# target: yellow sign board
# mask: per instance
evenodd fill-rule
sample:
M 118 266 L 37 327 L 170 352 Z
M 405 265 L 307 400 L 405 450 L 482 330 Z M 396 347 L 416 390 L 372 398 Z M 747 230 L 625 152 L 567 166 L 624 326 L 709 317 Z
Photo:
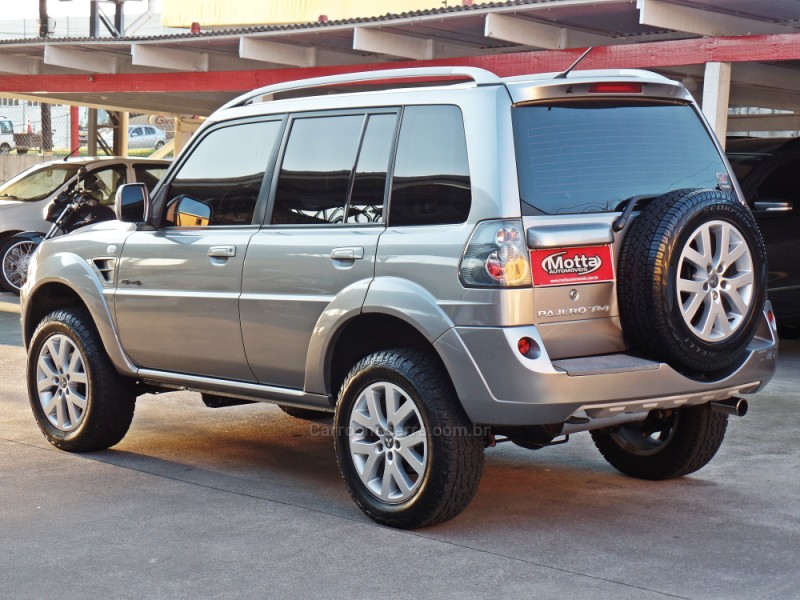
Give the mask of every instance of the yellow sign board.
M 449 0 L 445 3 L 441 0 L 271 0 L 256 2 L 252 0 L 163 0 L 162 13 L 162 25 L 166 27 L 189 28 L 195 21 L 203 27 L 262 25 L 317 22 L 322 14 L 332 21 L 356 18 L 364 18 L 451 6 L 461 5 L 461 0 Z

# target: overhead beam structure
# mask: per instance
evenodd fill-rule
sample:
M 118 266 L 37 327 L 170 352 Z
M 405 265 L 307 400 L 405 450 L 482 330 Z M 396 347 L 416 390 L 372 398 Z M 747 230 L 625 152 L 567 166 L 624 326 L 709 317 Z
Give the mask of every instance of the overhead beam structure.
M 729 117 L 728 122 L 728 132 L 774 131 L 796 131 L 800 130 L 800 115 L 792 114 L 778 114 L 774 115 L 740 115 Z
M 145 44 L 133 44 L 131 48 L 132 64 L 139 66 L 154 67 L 186 72 L 201 72 L 208 71 L 209 63 L 208 53 L 161 47 Z
M 774 33 L 778 31 L 792 32 L 796 30 L 768 21 L 762 21 L 730 15 L 720 12 L 714 12 L 668 2 L 664 0 L 637 0 L 641 24 L 662 28 L 710 36 L 753 35 Z
M 115 74 L 118 70 L 118 56 L 105 52 L 79 50 L 51 45 L 46 45 L 44 49 L 44 64 L 52 65 L 92 73 Z
M 485 20 L 484 35 L 491 38 L 531 47 L 556 50 L 570 48 L 612 44 L 615 40 L 611 37 L 593 34 L 512 16 L 496 13 L 488 13 Z
M 239 47 L 239 58 L 254 60 L 268 63 L 288 65 L 306 68 L 316 66 L 317 62 L 317 52 L 316 48 L 283 43 L 249 37 L 241 37 Z
M 317 66 L 304 69 L 290 68 L 196 72 L 155 72 L 110 74 L 90 70 L 97 65 L 79 61 L 88 53 L 75 50 L 66 58 L 57 46 L 46 46 L 51 61 L 55 50 L 65 67 L 90 69 L 89 74 L 64 74 L 38 75 L 10 74 L 0 78 L 0 95 L 27 99 L 74 104 L 103 106 L 136 112 L 170 113 L 169 103 L 190 114 L 207 114 L 236 94 L 262 86 L 294 79 L 386 68 L 386 64 L 376 62 L 327 66 Z M 743 62 L 800 60 L 800 33 L 738 37 L 700 38 L 595 48 L 577 69 L 616 68 L 687 69 L 710 62 L 732 62 L 735 75 Z M 392 63 L 393 67 L 456 65 L 483 67 L 501 76 L 564 70 L 579 56 L 583 49 L 565 49 L 488 55 Z M 739 105 L 766 106 L 794 108 L 798 103 L 797 91 L 781 91 L 765 87 L 763 91 L 738 89 L 735 77 L 731 99 Z M 775 98 L 771 104 L 742 104 L 741 99 L 762 98 Z M 95 57 L 114 57 L 108 53 L 92 52 Z M 788 79 L 792 87 L 797 79 Z
M 9 55 L 0 55 L 0 72 L 5 73 L 12 73 L 26 75 L 37 75 L 40 73 L 41 61 L 39 60 Z
M 424 39 L 366 27 L 355 27 L 353 34 L 353 49 L 368 52 L 417 60 L 430 60 L 434 58 L 434 41 L 430 39 Z

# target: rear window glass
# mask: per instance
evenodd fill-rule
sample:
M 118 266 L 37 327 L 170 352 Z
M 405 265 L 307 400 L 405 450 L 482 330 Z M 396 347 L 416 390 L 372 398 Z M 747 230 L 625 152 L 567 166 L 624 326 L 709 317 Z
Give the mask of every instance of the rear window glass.
M 691 106 L 674 104 L 626 103 L 614 102 L 577 102 L 512 108 L 512 114 L 523 214 L 561 214 L 616 211 L 630 197 L 643 194 L 656 195 L 683 188 L 716 188 L 719 175 L 727 172 L 712 140 Z

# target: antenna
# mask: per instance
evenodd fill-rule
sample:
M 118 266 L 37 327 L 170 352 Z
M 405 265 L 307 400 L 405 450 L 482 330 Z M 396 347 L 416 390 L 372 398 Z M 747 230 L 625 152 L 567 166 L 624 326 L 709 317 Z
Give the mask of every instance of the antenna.
M 581 56 L 564 71 L 555 76 L 554 79 L 566 79 L 569 73 L 579 65 L 584 59 L 593 49 L 593 47 L 589 47 Z

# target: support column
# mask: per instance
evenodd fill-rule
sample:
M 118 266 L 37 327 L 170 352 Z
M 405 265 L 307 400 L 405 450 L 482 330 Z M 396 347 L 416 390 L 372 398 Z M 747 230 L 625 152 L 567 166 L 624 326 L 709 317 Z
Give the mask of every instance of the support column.
M 41 150 L 44 155 L 52 155 L 53 145 L 51 107 L 49 103 L 45 102 L 40 102 L 41 124 Z
M 705 66 L 704 84 L 702 106 L 703 112 L 724 149 L 727 130 L 728 112 L 731 76 L 731 63 L 725 62 L 708 62 Z
M 87 152 L 88 156 L 97 156 L 97 121 L 98 113 L 97 109 L 91 108 L 88 110 L 87 129 Z
M 114 155 L 128 157 L 128 136 L 129 112 L 117 112 L 118 121 L 118 125 L 114 132 L 114 138 L 113 151 Z
M 70 106 L 70 135 L 69 150 L 71 151 L 70 155 L 71 157 L 73 153 L 77 156 L 80 145 L 79 126 L 79 106 Z

